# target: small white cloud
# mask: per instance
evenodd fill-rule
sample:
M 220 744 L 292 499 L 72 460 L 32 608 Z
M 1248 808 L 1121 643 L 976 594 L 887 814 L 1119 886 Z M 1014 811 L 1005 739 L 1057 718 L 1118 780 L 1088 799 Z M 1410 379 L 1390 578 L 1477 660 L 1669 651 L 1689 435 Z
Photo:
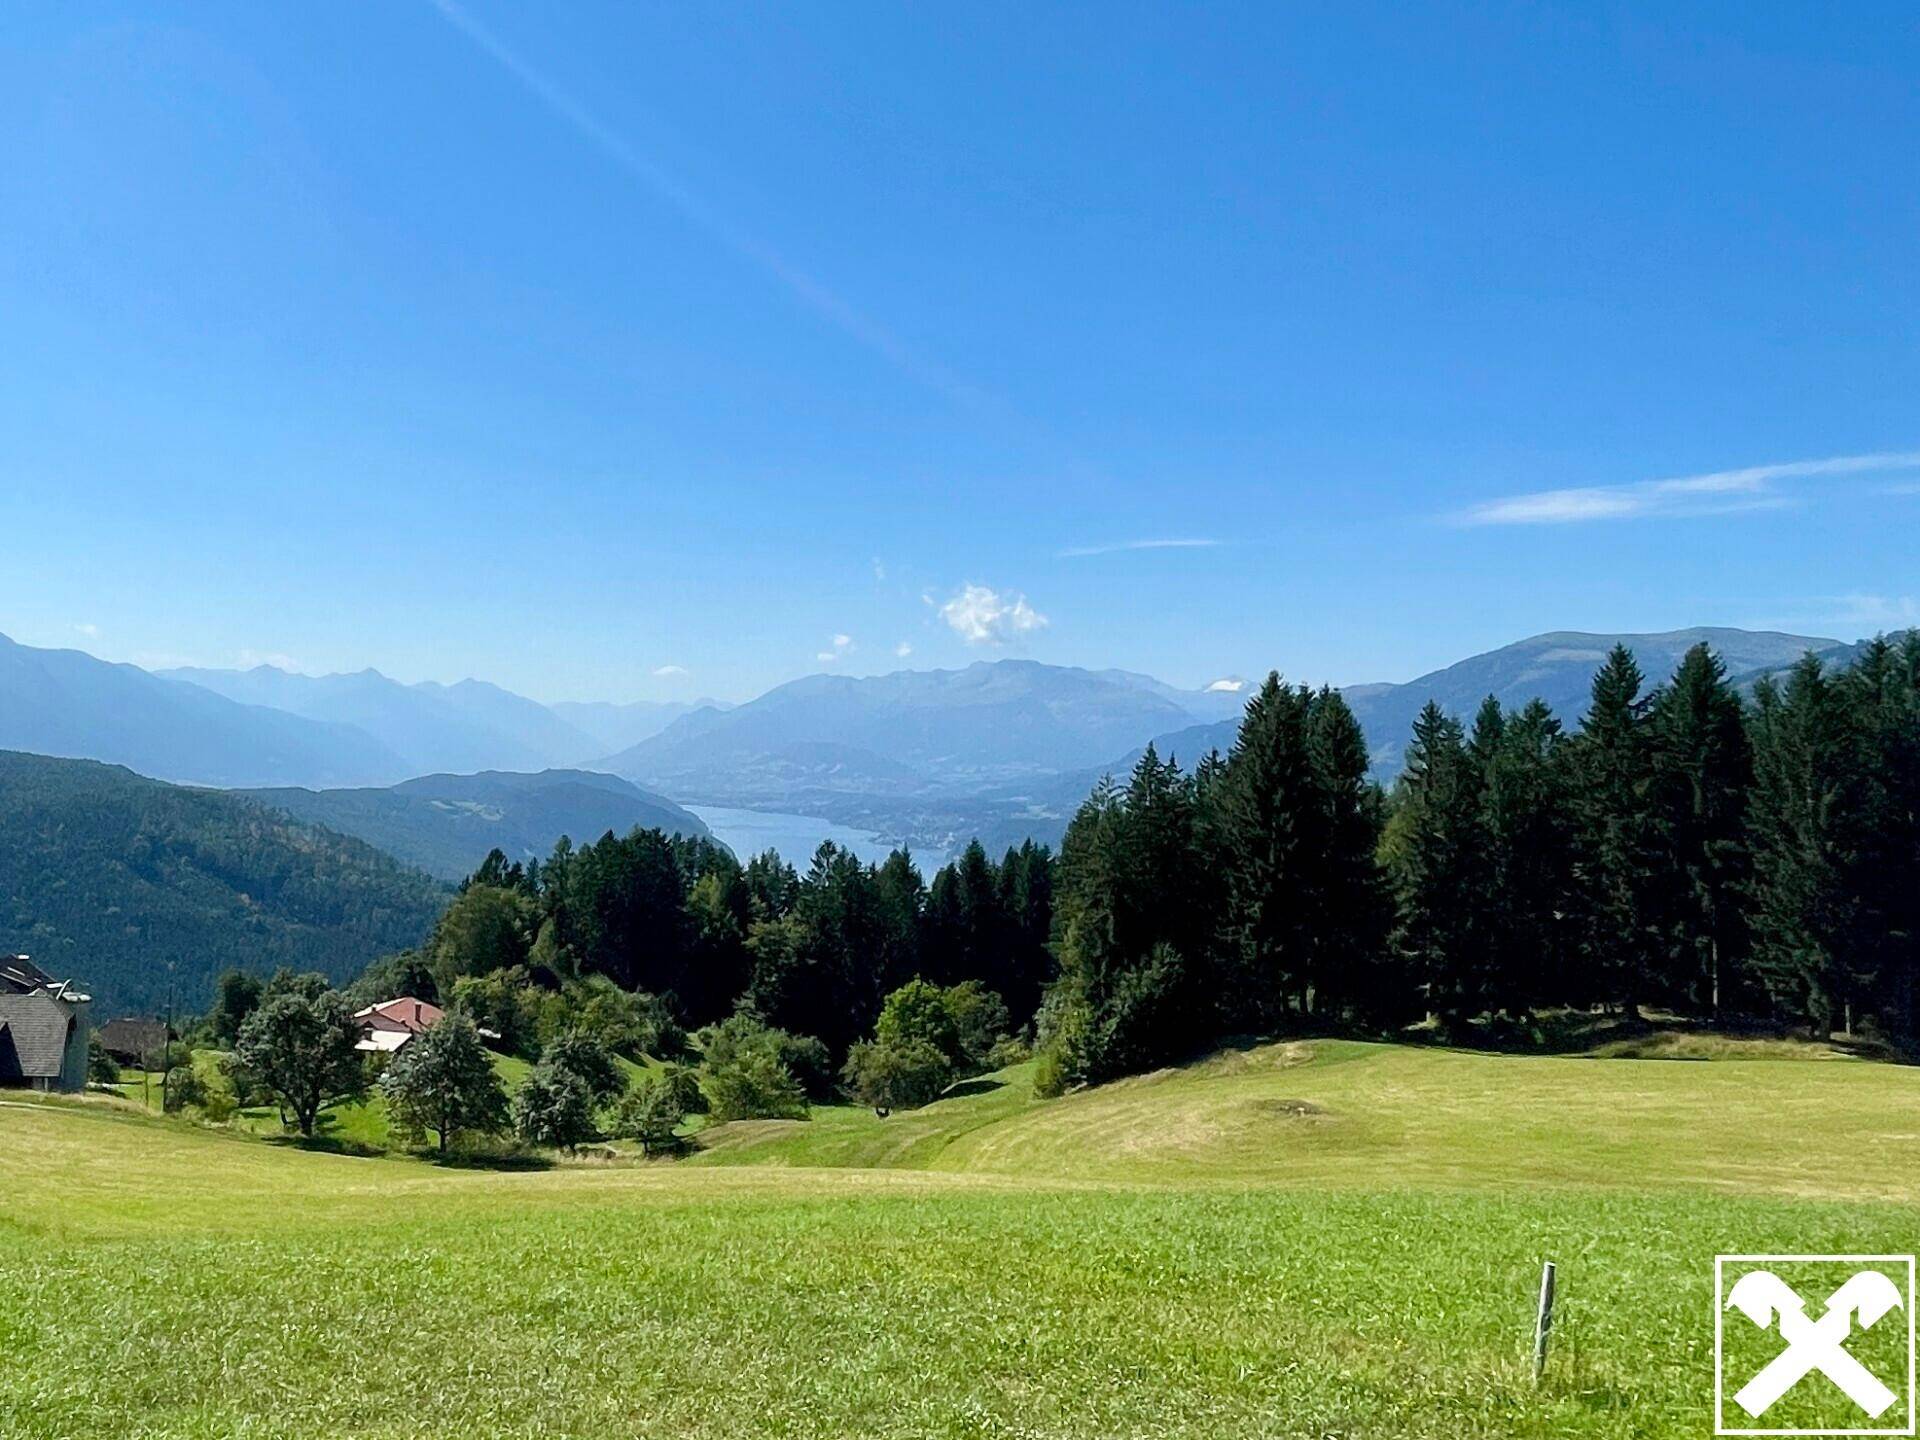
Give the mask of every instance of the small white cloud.
M 1170 549 L 1198 549 L 1219 547 L 1223 542 L 1216 539 L 1198 538 L 1154 538 L 1071 547 L 1058 551 L 1058 558 L 1085 558 L 1122 552 Z
M 654 668 L 651 673 L 655 678 L 669 678 L 684 677 L 690 673 L 686 667 L 673 663 L 667 663 Z
M 1227 693 L 1238 693 L 1244 689 L 1247 682 L 1241 677 L 1223 677 L 1212 682 L 1205 687 L 1208 692 Z
M 1635 518 L 1708 516 L 1780 507 L 1793 503 L 1775 484 L 1780 480 L 1920 469 L 1920 451 L 1858 455 L 1780 463 L 1698 475 L 1607 486 L 1547 490 L 1520 494 L 1475 505 L 1451 518 L 1461 525 L 1546 525 Z
M 872 570 L 876 582 L 884 582 L 887 578 L 887 570 L 885 565 L 879 557 L 874 557 L 871 562 Z
M 1032 607 L 1024 595 L 1013 592 L 997 592 L 989 587 L 968 583 L 938 608 L 942 619 L 968 644 L 1004 645 L 1021 636 L 1043 628 L 1050 622 Z
M 894 653 L 897 658 L 904 659 L 912 655 L 914 647 L 909 641 L 903 640 L 894 647 Z
M 836 633 L 832 638 L 832 645 L 836 651 L 844 651 L 853 647 L 853 640 L 849 635 L 842 633 Z
M 90 622 L 77 623 L 73 628 L 78 633 L 89 638 L 98 638 L 100 631 L 98 625 Z
M 822 664 L 834 664 L 839 662 L 842 657 L 840 653 L 835 651 L 821 651 L 816 653 L 816 660 Z

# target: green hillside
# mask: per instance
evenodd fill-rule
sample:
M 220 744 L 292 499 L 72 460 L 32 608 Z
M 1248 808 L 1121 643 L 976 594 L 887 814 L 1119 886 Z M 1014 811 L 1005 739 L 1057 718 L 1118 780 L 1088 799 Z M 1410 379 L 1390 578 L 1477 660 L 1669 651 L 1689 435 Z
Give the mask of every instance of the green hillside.
M 1285 1435 L 1683 1437 L 1711 1432 L 1712 1255 L 1726 1251 L 1910 1251 L 1920 1214 L 1920 1071 L 1778 1046 L 1781 1058 L 1701 1062 L 1515 1057 L 1312 1041 L 1264 1047 L 1041 1104 L 1014 1070 L 923 1111 L 886 1117 L 829 1109 L 807 1123 L 724 1126 L 695 1161 L 488 1171 L 318 1153 L 142 1116 L 108 1102 L 0 1103 L 0 1145 L 12 1184 L 0 1232 L 0 1349 L 35 1361 L 0 1371 L 0 1434 L 170 1437 L 495 1435 L 1213 1437 Z M 1562 1266 L 1554 1360 L 1536 1388 L 1526 1361 L 1534 1285 L 1543 1257 Z
M 1585 1056 L 1514 1056 L 1321 1039 L 1227 1051 L 1199 1064 L 1123 1080 L 1048 1102 L 1033 1100 L 1026 1066 L 969 1084 L 965 1095 L 884 1119 L 854 1108 L 819 1109 L 811 1122 L 743 1121 L 712 1132 L 697 1163 L 899 1167 L 1074 1180 L 1505 1187 L 1538 1184 L 1690 1186 L 1855 1198 L 1920 1199 L 1920 1134 L 1907 1133 L 1920 1106 L 1920 1069 L 1869 1064 L 1827 1047 L 1791 1042 L 1756 1043 L 1753 1050 L 1797 1058 L 1698 1062 L 1614 1061 Z M 1792 1130 L 1793 1143 L 1757 1142 L 1757 1126 Z
M 574 770 L 549 770 L 537 773 L 484 772 L 472 775 L 431 774 L 385 788 L 315 790 L 286 788 L 253 791 L 249 794 L 298 818 L 362 840 L 439 878 L 455 882 L 474 872 L 492 849 L 500 849 L 511 861 L 546 860 L 561 836 L 587 843 L 610 831 L 623 835 L 637 827 L 693 838 L 711 838 L 711 832 L 699 818 L 675 803 L 614 776 Z
M 359 841 L 308 825 L 248 799 L 151 781 L 117 766 L 0 751 L 0 951 L 26 952 L 51 973 L 76 979 L 94 995 L 99 1016 L 163 1006 L 172 963 L 183 1010 L 203 1006 L 219 971 L 236 965 L 266 974 L 281 964 L 350 979 L 373 957 L 420 942 L 446 900 L 444 887 Z

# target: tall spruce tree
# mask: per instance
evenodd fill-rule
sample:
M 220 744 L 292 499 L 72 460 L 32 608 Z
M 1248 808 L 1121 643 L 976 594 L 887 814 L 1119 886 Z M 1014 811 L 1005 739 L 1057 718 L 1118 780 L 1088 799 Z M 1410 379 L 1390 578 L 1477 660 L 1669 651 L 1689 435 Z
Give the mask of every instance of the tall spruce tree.
M 1666 935 L 1662 965 L 1673 1001 L 1718 1016 L 1724 996 L 1744 957 L 1746 929 L 1743 912 L 1749 864 L 1746 835 L 1746 799 L 1753 775 L 1743 705 L 1726 678 L 1725 666 L 1703 643 L 1689 649 L 1669 684 L 1657 693 L 1650 710 L 1652 792 L 1656 833 L 1667 854 Z
M 1852 946 L 1858 931 L 1857 903 L 1849 882 L 1853 860 L 1850 818 L 1859 799 L 1854 725 L 1843 695 L 1811 654 L 1792 668 L 1784 688 L 1767 676 L 1757 685 L 1753 737 L 1754 781 L 1749 814 L 1754 872 L 1754 965 L 1778 1008 L 1824 1034 L 1849 1022 L 1857 988 Z
M 1920 632 L 1909 632 L 1898 644 L 1881 636 L 1869 644 L 1838 683 L 1852 719 L 1858 769 L 1858 786 L 1852 815 L 1851 878 L 1857 898 L 1852 945 L 1856 967 L 1873 993 L 1868 1004 L 1884 1031 L 1909 1042 L 1920 1032 L 1915 1009 L 1920 976 Z
M 1482 768 L 1481 814 L 1488 850 L 1490 909 L 1498 932 L 1491 937 L 1490 988 L 1500 1006 L 1520 1012 L 1585 998 L 1565 988 L 1572 942 L 1568 914 L 1573 865 L 1573 843 L 1567 747 L 1560 723 L 1545 703 L 1536 698 L 1504 719 L 1499 743 Z
M 1218 785 L 1210 787 L 1210 834 L 1224 843 L 1228 939 L 1233 951 L 1230 993 L 1224 997 L 1238 1025 L 1252 1029 L 1270 1029 L 1289 1010 L 1305 1010 L 1312 975 L 1312 947 L 1315 930 L 1315 869 L 1321 864 L 1322 818 L 1309 740 L 1310 691 L 1285 684 L 1272 672 L 1248 704 Z
M 1062 844 L 1058 889 L 1060 975 L 1048 997 L 1046 1044 L 1069 1077 L 1098 1080 L 1179 1057 L 1218 1034 L 1217 984 L 1211 973 L 1211 925 L 1214 919 L 1204 859 L 1198 847 L 1193 783 L 1149 744 L 1124 790 L 1104 780 L 1077 813 Z
M 1593 680 L 1590 707 L 1575 743 L 1577 810 L 1580 826 L 1578 881 L 1584 913 L 1585 968 L 1596 998 L 1617 1002 L 1630 1013 L 1661 983 L 1664 948 L 1663 885 L 1657 818 L 1649 796 L 1652 772 L 1646 702 L 1640 696 L 1644 676 L 1630 649 L 1616 644 Z
M 1471 1016 L 1486 1004 L 1488 940 L 1484 927 L 1487 860 L 1479 812 L 1479 779 L 1459 723 L 1430 701 L 1417 717 L 1381 850 L 1399 911 L 1393 942 L 1410 982 L 1423 994 L 1430 1010 L 1451 1021 Z
M 1311 864 L 1315 927 L 1306 961 L 1316 1014 L 1334 1016 L 1345 1010 L 1372 1019 L 1390 1017 L 1396 1009 L 1390 994 L 1391 974 L 1383 964 L 1386 937 L 1391 925 L 1390 902 L 1378 859 L 1384 804 L 1378 787 L 1370 778 L 1370 757 L 1364 733 L 1342 695 L 1327 687 L 1312 696 L 1308 719 L 1308 757 L 1314 794 L 1317 847 Z

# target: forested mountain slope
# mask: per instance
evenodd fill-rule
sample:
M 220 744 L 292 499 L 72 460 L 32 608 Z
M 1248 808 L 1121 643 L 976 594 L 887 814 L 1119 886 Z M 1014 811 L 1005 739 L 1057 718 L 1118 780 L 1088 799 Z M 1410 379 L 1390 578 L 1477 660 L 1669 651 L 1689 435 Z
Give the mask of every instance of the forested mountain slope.
M 96 1016 L 155 1009 L 165 1003 L 171 963 L 182 1009 L 204 1007 L 215 975 L 231 965 L 265 973 L 283 964 L 347 980 L 378 955 L 415 944 L 423 938 L 448 896 L 442 885 L 362 842 L 296 820 L 253 799 L 149 780 L 117 766 L 0 751 L 0 951 L 25 952 L 52 974 L 75 979 L 96 998 Z
M 711 837 L 706 825 L 683 807 L 610 774 L 552 769 L 536 774 L 485 772 L 475 775 L 428 775 L 390 787 L 328 790 L 276 789 L 247 792 L 299 818 L 363 840 L 440 878 L 455 882 L 471 873 L 492 849 L 501 849 L 511 860 L 544 859 L 562 835 L 584 843 L 611 831 L 622 835 L 636 827 L 689 837 Z

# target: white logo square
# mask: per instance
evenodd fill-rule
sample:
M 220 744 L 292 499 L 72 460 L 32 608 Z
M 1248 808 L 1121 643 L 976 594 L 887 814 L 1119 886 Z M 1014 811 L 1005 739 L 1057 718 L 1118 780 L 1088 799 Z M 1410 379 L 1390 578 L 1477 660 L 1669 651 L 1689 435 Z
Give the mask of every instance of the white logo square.
M 1911 1255 L 1720 1255 L 1715 1258 L 1715 1435 L 1915 1436 L 1915 1385 L 1915 1257 Z M 1809 1409 L 1817 1410 L 1820 1423 L 1786 1424 Z M 1850 1340 L 1873 1352 L 1866 1364 L 1847 1345 Z M 1729 1375 L 1730 1349 L 1740 1352 Z

